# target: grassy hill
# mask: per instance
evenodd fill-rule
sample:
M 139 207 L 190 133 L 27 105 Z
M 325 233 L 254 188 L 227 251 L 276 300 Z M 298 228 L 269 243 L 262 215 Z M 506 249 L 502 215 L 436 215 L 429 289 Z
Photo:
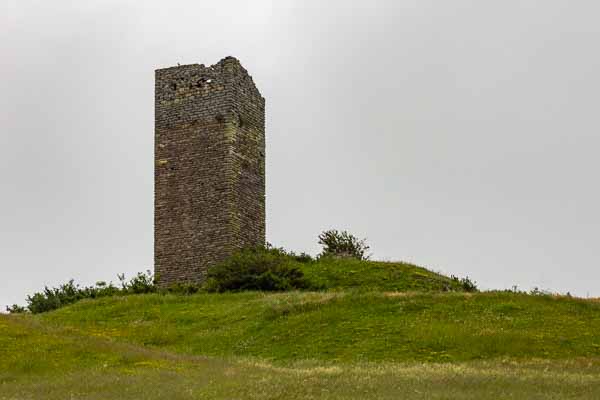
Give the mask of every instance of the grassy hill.
M 522 358 L 559 358 L 600 356 L 600 303 L 564 298 L 497 293 L 461 294 L 463 293 L 343 292 L 294 292 L 270 294 L 257 293 L 217 294 L 203 294 L 191 296 L 151 295 L 103 298 L 97 301 L 87 301 L 41 316 L 38 321 L 58 327 L 68 327 L 78 332 L 186 354 L 216 356 L 249 356 L 278 361 L 288 361 L 302 358 L 350 362 L 357 361 L 461 361 L 501 357 Z
M 463 291 L 463 287 L 457 279 L 452 279 L 446 276 L 412 264 L 399 262 L 389 262 L 363 261 L 350 258 L 344 259 L 324 258 L 312 263 L 298 263 L 305 276 L 313 285 L 332 290 L 346 290 L 351 289 L 365 291 L 418 291 L 429 292 L 452 291 Z
M 0 316 L 0 399 L 45 398 L 144 398 L 150 399 L 239 398 L 284 399 L 305 398 L 473 399 L 490 398 L 600 398 L 600 301 L 505 292 L 463 293 L 456 281 L 409 264 L 331 260 L 326 263 L 306 264 L 304 273 L 325 283 L 329 290 L 314 292 L 196 294 L 190 296 L 155 294 L 112 297 L 83 301 L 48 314 Z

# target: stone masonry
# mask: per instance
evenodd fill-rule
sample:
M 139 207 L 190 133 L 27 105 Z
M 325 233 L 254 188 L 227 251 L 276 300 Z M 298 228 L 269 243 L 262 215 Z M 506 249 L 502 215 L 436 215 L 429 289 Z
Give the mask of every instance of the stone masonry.
M 155 271 L 160 286 L 166 287 L 176 283 L 198 283 L 203 281 L 209 267 L 223 260 L 239 248 L 265 244 L 265 102 L 248 73 L 234 57 L 227 57 L 210 67 L 194 64 L 155 70 L 155 186 L 154 249 Z

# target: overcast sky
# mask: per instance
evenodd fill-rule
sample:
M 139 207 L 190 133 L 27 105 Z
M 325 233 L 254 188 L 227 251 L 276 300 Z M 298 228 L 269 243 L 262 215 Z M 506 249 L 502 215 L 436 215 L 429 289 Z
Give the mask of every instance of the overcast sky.
M 72 279 L 85 284 L 153 268 L 153 69 L 189 63 L 213 64 L 227 55 L 236 56 L 249 71 L 267 102 L 267 237 L 274 245 L 317 254 L 317 234 L 327 228 L 346 229 L 369 240 L 375 259 L 409 261 L 445 273 L 471 277 L 483 288 L 535 287 L 585 296 L 600 296 L 599 240 L 600 214 L 599 166 L 600 4 L 596 1 L 514 0 L 266 1 L 50 1 L 2 0 L 0 12 L 0 304 L 23 303 L 27 293 Z

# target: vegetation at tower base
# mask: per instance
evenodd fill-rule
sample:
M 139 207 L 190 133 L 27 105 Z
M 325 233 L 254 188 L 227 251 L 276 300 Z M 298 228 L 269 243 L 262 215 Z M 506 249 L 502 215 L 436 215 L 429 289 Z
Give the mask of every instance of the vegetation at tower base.
M 120 274 L 118 286 L 100 281 L 94 286 L 79 287 L 73 280 L 54 288 L 46 288 L 27 297 L 27 310 L 17 305 L 11 307 L 7 310 L 15 313 L 27 311 L 34 313 L 42 313 L 60 308 L 84 299 L 150 293 L 187 295 L 199 292 L 217 292 L 254 290 L 271 291 L 301 290 L 306 291 L 347 290 L 372 291 L 458 291 L 476 291 L 474 284 L 467 278 L 448 277 L 408 263 L 392 262 L 365 261 L 351 258 L 321 257 L 316 260 L 305 254 L 298 255 L 281 248 L 268 248 L 246 249 L 236 253 L 227 260 L 212 268 L 209 273 L 209 278 L 203 285 L 187 284 L 176 284 L 168 288 L 159 288 L 148 270 L 146 273 L 139 273 L 128 281 Z
M 269 247 L 265 248 L 257 247 L 256 248 L 244 249 L 234 254 L 223 262 L 216 265 L 208 270 L 208 278 L 204 286 L 206 290 L 219 292 L 251 290 L 274 291 L 282 291 L 296 289 L 305 289 L 313 287 L 309 281 L 305 279 L 304 274 L 300 267 L 298 258 L 282 249 Z

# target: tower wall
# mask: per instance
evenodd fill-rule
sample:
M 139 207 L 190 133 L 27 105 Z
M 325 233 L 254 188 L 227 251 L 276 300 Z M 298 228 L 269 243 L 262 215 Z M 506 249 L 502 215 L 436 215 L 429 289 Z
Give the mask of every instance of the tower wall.
M 210 67 L 196 64 L 156 70 L 155 79 L 155 272 L 161 286 L 187 282 L 202 283 L 209 267 L 223 260 L 236 250 L 245 247 L 265 244 L 265 102 L 247 72 L 236 59 L 229 57 Z

